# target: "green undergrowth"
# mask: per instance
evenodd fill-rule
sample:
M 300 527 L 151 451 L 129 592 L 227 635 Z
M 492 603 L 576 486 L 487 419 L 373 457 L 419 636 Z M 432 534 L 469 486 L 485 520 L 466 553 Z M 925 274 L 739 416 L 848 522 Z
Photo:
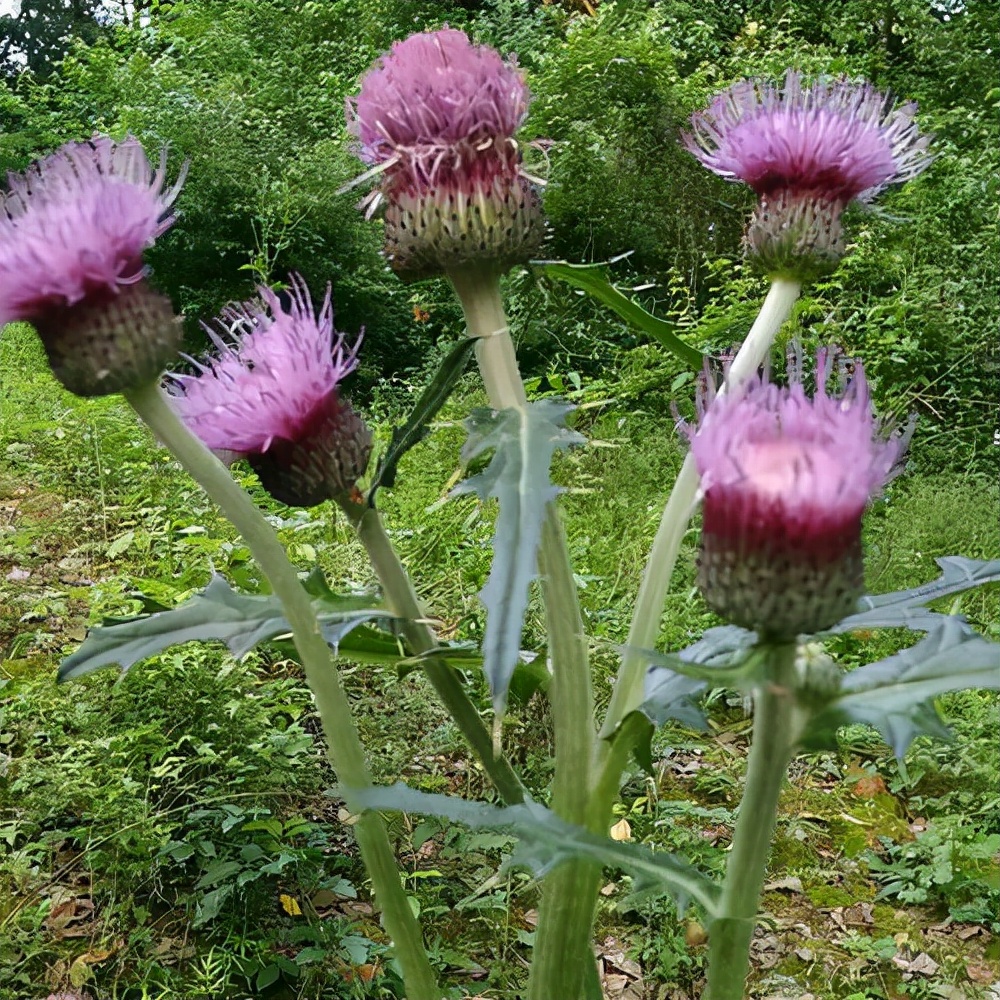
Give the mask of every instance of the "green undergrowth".
M 245 591 L 263 588 L 244 545 L 117 399 L 80 401 L 61 391 L 47 373 L 35 338 L 24 328 L 8 328 L 0 349 L 0 1000 L 32 1000 L 78 986 L 104 998 L 399 997 L 399 979 L 354 851 L 350 817 L 338 799 L 298 665 L 267 646 L 238 662 L 214 646 L 181 646 L 118 676 L 109 671 L 59 687 L 55 667 L 102 618 L 172 607 L 220 572 Z M 839 750 L 797 760 L 784 794 L 754 963 L 759 996 L 779 995 L 791 982 L 824 998 L 971 997 L 1000 976 L 997 931 L 1000 808 L 996 697 L 970 691 L 940 700 L 956 740 L 919 739 L 901 763 L 870 729 L 846 729 Z M 655 380 L 621 400 L 592 400 L 574 418 L 591 443 L 559 460 L 555 469 L 593 654 L 598 697 L 606 699 L 647 551 L 682 454 L 664 396 L 670 386 Z M 497 870 L 511 840 L 407 816 L 391 820 L 407 891 L 423 916 L 433 960 L 453 994 L 516 998 L 533 941 L 537 886 L 525 875 Z M 476 594 L 488 574 L 494 508 L 448 491 L 459 477 L 463 414 L 483 401 L 471 378 L 401 468 L 398 486 L 379 498 L 387 524 L 442 635 L 475 641 L 485 625 Z M 687 854 L 712 872 L 721 872 L 744 779 L 749 723 L 738 700 L 718 691 L 709 700 L 709 733 L 668 725 L 654 738 L 653 772 L 629 771 L 616 817 L 620 836 Z M 868 581 L 873 592 L 912 586 L 935 575 L 934 558 L 954 553 L 983 558 L 1000 552 L 996 485 L 985 480 L 920 474 L 898 478 L 867 517 Z M 379 781 L 403 779 L 427 791 L 488 797 L 488 785 L 419 675 L 344 663 L 344 677 Z M 640 963 L 649 996 L 697 997 L 705 947 L 696 912 L 680 914 L 664 899 L 631 898 L 629 879 L 609 870 L 598 909 L 598 947 Z M 329 509 L 294 511 L 266 499 L 250 472 L 237 470 L 303 569 L 319 563 L 337 588 L 374 586 L 364 555 Z M 697 524 L 685 537 L 660 637 L 661 649 L 679 649 L 715 622 L 692 586 Z M 541 796 L 550 777 L 551 749 L 545 701 L 537 697 L 505 722 L 504 740 L 530 788 Z M 903 633 L 840 636 L 828 648 L 847 668 L 890 654 L 908 640 Z M 982 632 L 1000 639 L 1000 593 L 986 588 L 940 606 L 963 613 Z M 534 599 L 523 642 L 536 649 L 544 642 L 541 609 Z M 469 676 L 470 690 L 486 713 L 488 697 L 481 678 Z

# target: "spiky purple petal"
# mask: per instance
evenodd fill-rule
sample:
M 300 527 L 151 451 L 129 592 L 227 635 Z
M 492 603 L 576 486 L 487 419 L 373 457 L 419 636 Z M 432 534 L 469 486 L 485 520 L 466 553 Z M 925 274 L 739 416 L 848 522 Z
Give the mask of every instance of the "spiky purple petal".
M 366 163 L 377 164 L 398 157 L 412 161 L 430 183 L 440 169 L 446 169 L 456 147 L 464 144 L 499 143 L 514 136 L 527 112 L 529 95 L 521 73 L 489 47 L 473 45 L 463 31 L 447 28 L 414 35 L 394 44 L 366 75 L 358 96 L 347 100 L 349 130 L 360 139 L 360 155 Z
M 175 220 L 171 208 L 181 186 L 184 171 L 171 187 L 165 188 L 166 152 L 161 152 L 158 167 L 154 171 L 140 143 L 132 135 L 118 143 L 97 134 L 90 141 L 69 143 L 31 165 L 24 173 L 8 175 L 8 191 L 0 196 L 0 325 L 17 320 L 36 320 L 51 311 L 73 306 L 89 298 L 107 298 L 144 277 L 142 255 Z
M 867 83 L 818 81 L 804 88 L 798 71 L 788 70 L 783 86 L 744 79 L 717 96 L 708 109 L 692 116 L 692 131 L 684 136 L 685 145 L 705 166 L 726 179 L 745 182 L 762 198 L 784 191 L 847 205 L 853 199 L 868 200 L 890 183 L 905 181 L 925 169 L 933 159 L 927 150 L 931 137 L 921 134 L 915 120 L 916 104 L 899 105 Z

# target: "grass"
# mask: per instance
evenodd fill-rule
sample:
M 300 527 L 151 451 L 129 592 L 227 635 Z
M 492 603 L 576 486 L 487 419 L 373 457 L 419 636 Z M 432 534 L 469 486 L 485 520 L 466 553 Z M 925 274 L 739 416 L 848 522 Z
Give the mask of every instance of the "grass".
M 120 678 L 107 671 L 57 688 L 55 666 L 101 618 L 172 606 L 205 584 L 213 568 L 251 592 L 262 585 L 243 545 L 117 399 L 80 401 L 58 389 L 29 330 L 10 327 L 0 343 L 0 845 L 0 1000 L 42 997 L 59 989 L 85 988 L 96 998 L 398 997 L 400 984 L 355 855 L 348 817 L 332 794 L 308 694 L 296 665 L 268 646 L 237 662 L 216 647 L 188 645 L 156 657 Z M 821 998 L 975 997 L 1000 978 L 996 870 L 1000 770 L 995 752 L 997 698 L 972 691 L 940 700 L 957 738 L 948 745 L 919 738 L 901 765 L 871 730 L 845 729 L 839 751 L 801 757 L 784 792 L 761 934 L 753 951 L 758 996 L 782 995 L 791 982 Z M 638 579 L 681 453 L 659 400 L 645 413 L 641 391 L 623 411 L 607 404 L 579 414 L 592 446 L 560 459 L 556 472 L 594 657 L 598 696 L 606 699 Z M 408 889 L 422 913 L 433 958 L 454 994 L 517 998 L 530 952 L 538 887 L 525 874 L 496 872 L 510 839 L 401 816 L 392 827 Z M 493 510 L 468 498 L 446 501 L 447 485 L 458 474 L 463 415 L 478 398 L 473 385 L 448 407 L 431 437 L 405 459 L 398 487 L 381 498 L 387 522 L 430 612 L 447 636 L 476 640 L 485 623 L 476 595 L 488 574 Z M 617 811 L 635 840 L 686 853 L 713 871 L 721 870 L 745 771 L 748 725 L 739 702 L 713 696 L 708 734 L 668 725 L 654 739 L 654 772 L 630 772 Z M 979 479 L 899 478 L 867 518 L 866 537 L 872 591 L 912 586 L 935 575 L 934 557 L 954 553 L 983 558 L 1000 552 L 996 485 Z M 488 795 L 484 780 L 419 675 L 344 664 L 345 679 L 379 779 L 473 796 Z M 629 901 L 629 878 L 608 871 L 596 936 L 608 976 L 634 977 L 636 959 L 649 997 L 696 997 L 705 948 L 694 911 L 680 920 L 668 900 Z M 244 483 L 269 512 L 302 569 L 319 562 L 337 587 L 374 584 L 360 549 L 326 508 L 297 513 L 267 500 L 248 473 Z M 692 587 L 696 529 L 682 548 L 660 639 L 662 648 L 678 648 L 715 622 Z M 546 704 L 538 697 L 506 724 L 505 740 L 531 789 L 542 795 L 551 773 Z M 898 632 L 840 637 L 829 646 L 846 667 L 890 654 L 907 639 Z M 945 603 L 1000 639 L 1000 596 L 994 587 Z M 531 604 L 524 640 L 529 648 L 543 643 L 541 607 Z M 483 710 L 489 702 L 481 679 L 469 678 Z

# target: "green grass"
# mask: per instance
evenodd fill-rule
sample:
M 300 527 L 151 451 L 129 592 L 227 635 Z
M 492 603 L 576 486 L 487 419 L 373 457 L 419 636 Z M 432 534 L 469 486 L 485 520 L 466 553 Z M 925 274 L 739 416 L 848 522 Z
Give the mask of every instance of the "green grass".
M 121 679 L 109 671 L 57 688 L 55 666 L 102 617 L 173 605 L 206 583 L 213 568 L 249 591 L 261 585 L 244 545 L 117 399 L 80 401 L 58 389 L 29 330 L 9 327 L 0 343 L 0 685 L 0 1000 L 21 1000 L 83 983 L 99 998 L 398 997 L 399 985 L 339 803 L 298 666 L 270 647 L 237 662 L 214 646 L 184 646 L 136 666 Z M 770 889 L 762 900 L 775 939 L 756 954 L 761 996 L 792 980 L 822 997 L 974 996 L 988 975 L 1000 978 L 990 913 L 996 899 L 994 840 L 998 827 L 997 699 L 972 691 L 941 700 L 957 738 L 949 745 L 919 738 L 901 767 L 875 733 L 856 726 L 844 731 L 840 751 L 801 758 L 783 795 L 770 880 L 799 879 L 800 888 Z M 606 699 L 641 570 L 682 452 L 658 397 L 645 412 L 641 392 L 624 408 L 594 406 L 577 417 L 592 445 L 560 459 L 555 471 L 593 651 L 598 696 Z M 515 998 L 523 986 L 538 888 L 524 875 L 495 876 L 508 839 L 400 817 L 392 825 L 409 890 L 423 915 L 434 960 L 455 993 Z M 476 640 L 485 622 L 476 594 L 489 570 L 493 509 L 470 498 L 446 499 L 459 467 L 463 415 L 482 398 L 470 389 L 446 408 L 432 436 L 405 458 L 396 488 L 381 495 L 385 518 L 427 606 L 448 637 Z M 737 699 L 714 696 L 707 735 L 667 725 L 654 740 L 654 774 L 629 773 L 618 811 L 636 840 L 689 854 L 713 871 L 721 870 L 744 775 L 748 725 Z M 997 486 L 985 480 L 903 476 L 867 517 L 870 589 L 910 587 L 935 575 L 934 557 L 952 553 L 983 558 L 1000 553 Z M 473 796 L 488 795 L 485 781 L 419 675 L 345 664 L 344 676 L 378 779 Z M 704 951 L 695 925 L 678 922 L 673 905 L 660 899 L 628 905 L 629 879 L 609 871 L 600 907 L 597 937 L 641 960 L 650 990 L 669 983 L 668 996 L 698 996 Z M 318 561 L 337 587 L 374 584 L 362 552 L 327 508 L 297 513 L 267 500 L 248 472 L 243 483 L 270 512 L 294 560 L 304 569 Z M 715 621 L 693 588 L 696 527 L 685 538 L 660 636 L 661 648 L 682 647 Z M 542 796 L 549 778 L 551 749 L 545 702 L 537 698 L 505 728 L 505 741 L 531 789 Z M 829 646 L 846 667 L 890 654 L 908 639 L 903 633 L 840 637 Z M 989 588 L 942 604 L 1000 639 L 1000 593 Z M 900 965 L 924 950 L 939 964 L 935 975 L 906 978 Z M 528 647 L 543 643 L 541 607 L 532 600 L 524 640 Z M 832 913 L 863 900 L 871 918 L 838 925 Z M 472 692 L 484 709 L 489 702 L 481 679 L 472 677 Z M 954 930 L 977 925 L 987 932 L 959 938 Z

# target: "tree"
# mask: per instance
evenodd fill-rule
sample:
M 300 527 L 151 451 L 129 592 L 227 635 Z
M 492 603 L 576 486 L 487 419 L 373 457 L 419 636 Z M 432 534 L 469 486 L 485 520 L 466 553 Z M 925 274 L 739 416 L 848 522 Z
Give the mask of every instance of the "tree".
M 67 52 L 73 39 L 78 38 L 91 44 L 108 31 L 111 19 L 101 0 L 22 0 L 18 14 L 0 16 L 0 36 L 4 39 L 0 46 L 0 73 L 12 77 L 26 68 L 41 76 L 48 76 L 53 70 L 55 65 Z

